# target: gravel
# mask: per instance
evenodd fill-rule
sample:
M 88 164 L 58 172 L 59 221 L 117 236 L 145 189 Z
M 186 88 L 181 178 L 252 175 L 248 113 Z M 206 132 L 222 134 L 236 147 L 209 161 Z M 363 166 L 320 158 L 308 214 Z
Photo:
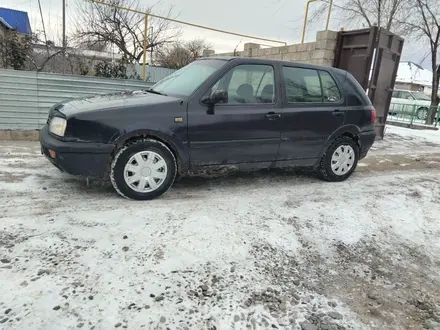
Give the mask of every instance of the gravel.
M 50 271 L 45 269 L 42 269 L 37 272 L 37 276 L 40 276 L 46 274 L 50 274 Z
M 339 320 L 343 319 L 343 317 L 340 313 L 336 312 L 329 312 L 328 314 L 331 318 Z
M 316 325 L 309 323 L 311 322 L 305 321 L 303 322 L 301 322 L 300 325 L 302 330 L 318 330 L 318 327 Z
M 337 303 L 334 301 L 329 301 L 328 304 L 330 307 L 337 307 Z

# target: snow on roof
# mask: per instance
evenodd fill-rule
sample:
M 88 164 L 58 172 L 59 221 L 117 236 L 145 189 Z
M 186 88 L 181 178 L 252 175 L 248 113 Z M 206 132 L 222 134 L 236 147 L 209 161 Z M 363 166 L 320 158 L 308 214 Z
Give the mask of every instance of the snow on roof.
M 4 25 L 7 29 L 12 29 L 12 26 L 7 23 L 3 18 L 3 17 L 0 16 L 0 23 Z
M 425 69 L 418 65 L 412 62 L 408 61 L 401 61 L 399 65 L 396 82 L 405 83 L 411 83 L 426 86 L 431 86 L 432 80 L 432 71 Z

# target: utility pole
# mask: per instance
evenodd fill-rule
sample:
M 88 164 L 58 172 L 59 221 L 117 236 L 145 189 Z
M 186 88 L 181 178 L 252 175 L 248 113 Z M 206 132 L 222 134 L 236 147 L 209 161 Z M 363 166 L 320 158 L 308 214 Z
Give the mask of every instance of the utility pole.
M 65 0 L 62 0 L 62 17 L 63 21 L 62 26 L 62 45 L 65 53 L 67 47 L 66 32 L 66 4 Z
M 153 26 L 151 26 L 150 29 L 151 29 L 150 40 L 150 66 L 153 66 Z
M 40 14 L 43 30 L 45 44 L 47 52 L 47 56 L 49 57 L 50 55 L 48 42 L 47 37 L 44 21 L 43 15 L 42 11 L 41 2 L 42 1 L 38 0 L 38 2 Z

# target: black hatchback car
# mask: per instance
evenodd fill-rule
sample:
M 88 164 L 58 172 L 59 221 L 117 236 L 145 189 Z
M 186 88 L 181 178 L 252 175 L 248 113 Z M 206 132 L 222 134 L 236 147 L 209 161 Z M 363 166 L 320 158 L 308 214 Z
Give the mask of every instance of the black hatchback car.
M 267 168 L 291 166 L 314 167 L 321 178 L 330 181 L 342 181 L 348 178 L 356 168 L 358 160 L 366 156 L 375 139 L 375 110 L 362 88 L 349 73 L 335 68 L 315 66 L 291 62 L 243 58 L 207 58 L 198 60 L 175 72 L 145 91 L 128 92 L 67 101 L 55 105 L 50 111 L 47 125 L 42 129 L 40 140 L 43 154 L 59 169 L 71 174 L 92 177 L 109 177 L 116 191 L 124 197 L 141 200 L 156 198 L 166 192 L 172 185 L 177 175 L 196 168 L 226 166 Z

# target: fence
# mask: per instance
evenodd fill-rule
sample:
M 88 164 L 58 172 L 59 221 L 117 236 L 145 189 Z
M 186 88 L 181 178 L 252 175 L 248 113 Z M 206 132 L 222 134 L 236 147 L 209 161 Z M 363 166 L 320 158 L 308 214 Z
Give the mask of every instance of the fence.
M 436 107 L 416 105 L 411 104 L 397 103 L 391 103 L 387 121 L 392 122 L 398 122 L 407 123 L 411 125 L 416 124 L 422 125 L 426 125 L 426 119 L 432 112 L 436 113 L 435 119 L 433 124 L 428 126 L 432 126 L 437 127 L 438 123 L 440 120 L 440 107 Z
M 175 69 L 172 69 L 160 67 L 153 67 L 147 66 L 146 69 L 146 73 L 147 81 L 150 82 L 154 82 L 154 83 L 159 81 L 176 71 Z M 131 68 L 130 69 L 135 71 L 141 78 L 142 76 L 142 66 L 140 65 L 136 65 Z
M 49 109 L 56 103 L 68 99 L 122 91 L 145 89 L 153 84 L 138 80 L 111 79 L 92 77 L 55 74 L 0 69 L 0 129 L 7 130 L 33 130 L 40 129 L 46 122 Z

